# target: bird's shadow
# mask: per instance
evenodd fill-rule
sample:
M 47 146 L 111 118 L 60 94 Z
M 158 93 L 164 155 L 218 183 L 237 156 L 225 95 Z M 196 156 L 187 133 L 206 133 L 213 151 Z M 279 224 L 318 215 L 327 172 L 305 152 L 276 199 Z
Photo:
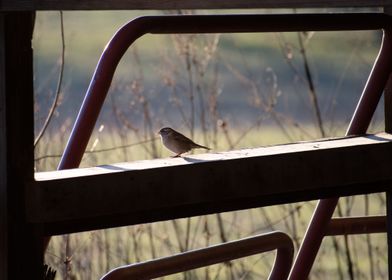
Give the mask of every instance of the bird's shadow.
M 186 156 L 181 157 L 186 161 L 192 163 L 204 162 L 209 161 L 209 160 L 194 158 Z

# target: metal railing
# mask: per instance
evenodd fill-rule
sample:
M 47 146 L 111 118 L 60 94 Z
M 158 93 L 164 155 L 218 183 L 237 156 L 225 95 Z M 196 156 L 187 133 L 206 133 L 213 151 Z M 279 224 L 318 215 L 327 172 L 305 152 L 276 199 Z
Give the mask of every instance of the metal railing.
M 287 31 L 370 30 L 382 29 L 384 33 L 383 41 L 381 49 L 349 127 L 346 135 L 361 134 L 365 133 L 381 96 L 389 75 L 392 71 L 392 45 L 390 29 L 390 17 L 383 14 L 365 14 L 311 14 L 279 15 L 230 15 L 208 16 L 193 15 L 189 16 L 150 16 L 138 18 L 124 25 L 113 37 L 106 47 L 100 59 L 95 71 L 62 158 L 58 169 L 77 168 L 79 165 L 109 88 L 117 65 L 127 49 L 136 39 L 147 33 L 158 34 L 181 33 L 225 33 L 248 32 L 280 32 Z M 316 208 L 290 275 L 290 279 L 306 279 L 312 266 L 323 238 L 327 234 L 332 215 L 338 202 L 338 198 L 320 200 Z
M 130 265 L 122 266 L 111 271 L 101 278 L 101 280 L 149 279 L 164 276 L 231 260 L 277 249 L 274 266 L 268 279 L 287 279 L 289 273 L 291 268 L 293 253 L 293 244 L 290 237 L 284 233 L 277 231 L 244 239 L 226 243 L 206 248 L 183 253 L 168 257 Z M 371 216 L 369 217 L 360 217 L 340 218 L 332 219 L 327 228 L 326 235 L 330 236 L 341 235 L 379 233 L 385 232 L 387 227 L 386 216 Z
M 379 53 L 357 106 L 345 136 L 365 134 L 387 83 L 389 76 L 392 71 L 392 34 L 387 22 L 383 29 L 383 41 Z M 290 280 L 301 279 L 305 279 L 309 274 L 327 228 L 329 222 L 337 205 L 339 198 L 333 198 L 329 199 L 324 199 L 320 200 L 314 212 L 305 235 L 289 278 Z
M 268 279 L 271 280 L 282 280 L 287 279 L 292 263 L 294 251 L 293 243 L 290 237 L 286 234 L 278 231 L 268 233 L 221 244 L 201 249 L 191 251 L 163 258 L 116 268 L 101 278 L 101 280 L 150 279 L 168 275 L 206 266 L 229 261 L 240 258 L 260 253 L 277 250 L 274 264 Z

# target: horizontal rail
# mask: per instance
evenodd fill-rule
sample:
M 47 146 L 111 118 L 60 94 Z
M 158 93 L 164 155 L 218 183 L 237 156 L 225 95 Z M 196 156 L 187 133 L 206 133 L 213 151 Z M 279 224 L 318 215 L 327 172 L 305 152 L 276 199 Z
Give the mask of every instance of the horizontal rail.
M 50 172 L 36 173 L 35 187 L 29 188 L 27 215 L 30 222 L 43 224 L 45 234 L 56 234 L 135 224 L 271 205 L 329 197 L 379 192 L 388 190 L 392 183 L 392 174 L 389 169 L 392 164 L 392 134 L 382 134 L 335 139 L 323 141 L 314 141 L 218 153 L 193 155 L 182 158 L 152 160 Z
M 157 10 L 164 9 L 176 10 L 183 9 L 238 9 L 261 8 L 317 8 L 354 7 L 358 8 L 365 7 L 376 7 L 391 6 L 391 0 L 332 0 L 328 1 L 320 0 L 239 0 L 221 1 L 199 0 L 167 0 L 163 1 L 143 0 L 118 0 L 114 1 L 100 0 L 69 0 L 65 1 L 57 0 L 42 0 L 38 1 L 30 0 L 19 1 L 11 0 L 2 0 L 0 5 L 1 10 L 88 10 L 118 10 L 123 9 L 127 10 L 132 9 L 140 10 L 147 9 Z
M 331 219 L 327 229 L 326 235 L 330 236 L 341 235 L 361 234 L 380 233 L 385 233 L 387 230 L 387 220 L 386 216 L 365 216 L 361 217 L 349 217 L 335 218 Z
M 290 270 L 293 258 L 294 250 L 293 244 L 291 238 L 286 234 L 279 231 L 263 234 L 252 237 L 225 243 L 201 249 L 191 251 L 163 258 L 116 268 L 101 278 L 101 280 L 115 280 L 136 279 L 140 280 L 156 278 L 206 266 L 224 262 L 260 253 L 271 251 L 276 249 L 277 251 L 274 265 L 269 277 L 270 280 L 286 279 Z

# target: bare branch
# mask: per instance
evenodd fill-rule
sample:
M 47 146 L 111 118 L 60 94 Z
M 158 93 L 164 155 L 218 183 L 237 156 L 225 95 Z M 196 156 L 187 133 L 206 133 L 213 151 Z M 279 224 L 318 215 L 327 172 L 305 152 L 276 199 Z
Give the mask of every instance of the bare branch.
M 120 145 L 113 147 L 100 149 L 98 150 L 92 150 L 94 151 L 87 150 L 86 149 L 85 154 L 92 154 L 106 152 L 115 150 L 122 149 L 134 146 L 139 145 L 150 142 L 155 141 L 159 138 L 157 137 L 149 139 L 139 142 L 124 145 Z M 55 155 L 45 155 L 40 157 L 36 157 L 35 160 L 35 161 L 39 161 L 48 158 L 59 158 L 63 155 L 61 154 L 57 154 Z
M 60 63 L 60 69 L 57 86 L 54 99 L 53 102 L 43 126 L 37 136 L 34 142 L 34 147 L 36 147 L 39 142 L 40 141 L 50 122 L 57 107 L 61 89 L 63 77 L 64 68 L 65 46 L 64 26 L 63 19 L 63 11 L 59 11 L 60 16 L 60 20 L 61 38 L 62 46 L 61 50 Z

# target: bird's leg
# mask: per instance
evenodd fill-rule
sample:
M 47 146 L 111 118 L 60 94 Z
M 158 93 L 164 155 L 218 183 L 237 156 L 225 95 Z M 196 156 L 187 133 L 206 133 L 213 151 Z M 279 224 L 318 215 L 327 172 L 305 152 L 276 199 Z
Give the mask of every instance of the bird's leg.
M 174 158 L 181 157 L 181 154 L 183 153 L 179 153 L 173 156 L 171 157 Z

